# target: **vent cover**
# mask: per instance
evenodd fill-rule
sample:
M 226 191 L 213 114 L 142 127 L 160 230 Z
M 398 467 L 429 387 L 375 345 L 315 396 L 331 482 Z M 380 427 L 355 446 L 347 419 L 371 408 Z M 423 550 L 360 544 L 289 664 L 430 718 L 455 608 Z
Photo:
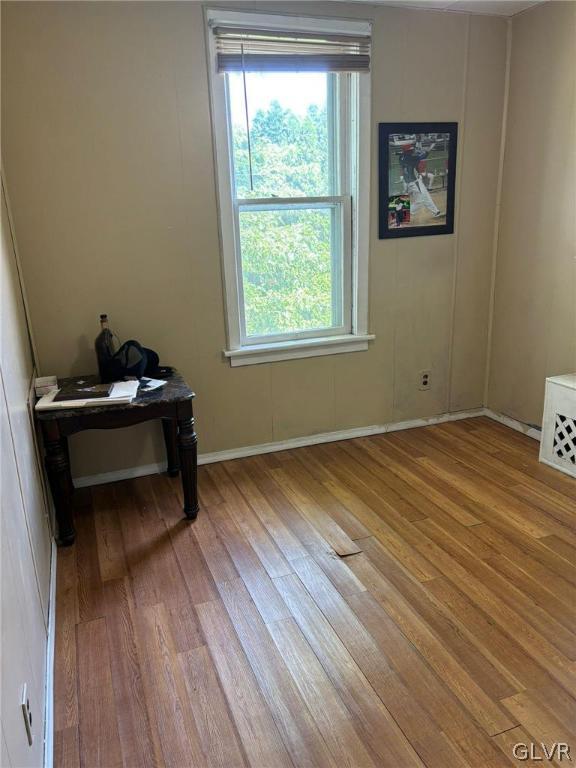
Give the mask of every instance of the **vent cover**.
M 576 466 L 576 421 L 569 417 L 557 413 L 556 416 L 554 436 L 553 449 L 554 453 L 557 457 Z

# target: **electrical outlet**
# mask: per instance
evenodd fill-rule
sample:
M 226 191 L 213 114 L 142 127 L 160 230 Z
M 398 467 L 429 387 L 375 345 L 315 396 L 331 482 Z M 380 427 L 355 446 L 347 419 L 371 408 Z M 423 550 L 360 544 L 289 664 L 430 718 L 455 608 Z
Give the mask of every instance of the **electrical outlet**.
M 26 682 L 23 686 L 21 696 L 21 707 L 24 720 L 28 743 L 31 747 L 33 741 L 32 725 L 33 719 L 27 690 L 27 686 Z
M 418 386 L 419 390 L 429 390 L 431 387 L 431 370 L 424 370 L 419 372 L 419 382 Z

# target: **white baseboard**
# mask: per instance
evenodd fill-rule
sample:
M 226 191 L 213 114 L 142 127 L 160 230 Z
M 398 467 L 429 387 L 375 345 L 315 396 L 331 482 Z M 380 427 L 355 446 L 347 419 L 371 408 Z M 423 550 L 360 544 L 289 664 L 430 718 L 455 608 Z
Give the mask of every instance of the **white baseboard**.
M 375 425 L 293 438 L 286 440 L 242 447 L 198 455 L 198 465 L 218 462 L 319 444 L 368 436 L 481 416 L 486 416 L 534 439 L 540 440 L 540 430 L 510 417 L 485 408 L 479 408 L 470 410 L 449 413 L 380 425 Z M 167 467 L 166 462 L 162 462 L 118 470 L 110 472 L 74 478 L 74 486 L 78 488 L 112 482 L 165 472 Z
M 53 768 L 54 704 L 54 668 L 55 634 L 56 594 L 57 549 L 56 542 L 52 539 L 49 600 L 48 615 L 48 629 L 46 659 L 45 692 L 44 752 L 44 768 Z
M 541 430 L 533 426 L 520 421 L 513 418 L 486 408 L 484 410 L 484 415 L 532 438 L 538 441 L 541 439 Z
M 162 463 L 158 463 L 138 466 L 104 473 L 73 478 L 73 483 L 75 488 L 80 488 L 95 485 L 110 483 L 143 476 L 162 473 L 166 471 L 167 467 L 166 461 Z M 200 456 L 198 462 L 200 464 Z
M 462 411 L 403 421 L 317 434 L 280 441 L 202 454 L 198 456 L 198 465 L 212 463 L 313 445 L 368 436 L 469 418 L 490 414 L 482 407 L 472 410 Z M 78 488 L 124 480 L 166 471 L 166 462 L 145 465 L 99 474 L 79 477 L 74 479 L 74 486 Z

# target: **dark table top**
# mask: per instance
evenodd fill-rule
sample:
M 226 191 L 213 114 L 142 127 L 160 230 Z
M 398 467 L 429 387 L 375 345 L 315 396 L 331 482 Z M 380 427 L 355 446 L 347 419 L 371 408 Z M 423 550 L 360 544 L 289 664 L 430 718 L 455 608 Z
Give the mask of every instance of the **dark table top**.
M 56 408 L 52 410 L 35 411 L 36 418 L 43 421 L 49 420 L 71 418 L 81 415 L 119 411 L 149 406 L 153 404 L 162 404 L 192 399 L 195 395 L 179 372 L 174 368 L 171 378 L 166 378 L 167 383 L 161 388 L 144 393 L 139 390 L 135 398 L 131 403 L 117 404 L 102 404 L 84 407 L 68 408 Z M 97 375 L 88 375 L 57 379 L 60 387 L 80 380 L 96 384 L 100 381 Z

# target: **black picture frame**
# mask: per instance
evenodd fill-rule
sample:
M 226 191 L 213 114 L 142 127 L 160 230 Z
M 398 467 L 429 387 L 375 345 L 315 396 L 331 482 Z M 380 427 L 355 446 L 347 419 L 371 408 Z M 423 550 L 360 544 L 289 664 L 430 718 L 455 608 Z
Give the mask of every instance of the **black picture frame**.
M 452 234 L 454 230 L 455 180 L 457 156 L 458 122 L 404 122 L 402 123 L 379 123 L 379 239 Z M 410 186 L 404 183 L 405 175 L 403 171 L 398 183 L 402 183 L 405 188 L 402 193 L 389 189 L 391 156 L 390 147 L 390 136 L 407 137 L 395 140 L 416 144 L 430 141 L 429 134 L 448 136 L 442 140 L 447 148 L 447 158 L 442 160 L 444 167 L 438 176 L 442 183 L 442 189 L 426 188 L 426 192 L 418 186 L 422 201 L 426 195 L 431 204 L 438 208 L 428 192 L 432 191 L 443 203 L 445 194 L 445 218 L 440 214 L 438 224 L 404 224 L 407 217 L 411 221 L 410 208 L 413 196 L 407 191 Z M 394 200 L 398 214 L 394 217 L 390 211 Z M 422 176 L 418 176 L 417 185 L 423 183 Z M 406 153 L 399 147 L 399 158 Z M 400 208 L 403 203 L 409 215 Z M 432 177 L 436 180 L 434 174 L 425 174 Z M 421 202 L 422 207 L 429 204 Z

